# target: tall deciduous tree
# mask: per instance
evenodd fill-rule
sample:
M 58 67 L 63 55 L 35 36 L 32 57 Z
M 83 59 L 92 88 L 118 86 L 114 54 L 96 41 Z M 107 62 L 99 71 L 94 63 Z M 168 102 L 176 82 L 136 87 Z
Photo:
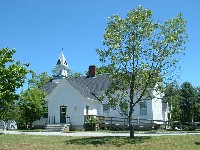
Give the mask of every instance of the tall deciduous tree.
M 28 80 L 28 89 L 20 93 L 20 98 L 18 102 L 19 109 L 19 113 L 18 120 L 17 119 L 18 124 L 22 125 L 24 124 L 26 128 L 29 125 L 30 128 L 32 128 L 32 123 L 37 120 L 41 118 L 46 110 L 45 111 L 45 107 L 44 107 L 46 103 L 45 100 L 46 93 L 45 92 L 40 90 L 40 88 L 43 84 L 51 79 L 51 77 L 45 72 L 42 73 L 37 75 L 35 72 L 31 71 L 32 74 L 32 78 Z
M 111 103 L 124 105 L 124 103 L 128 104 L 129 112 L 128 114 L 130 131 L 130 137 L 134 137 L 134 132 L 132 124 L 133 111 L 136 104 L 140 102 L 147 93 L 149 89 L 154 88 L 157 83 L 163 81 L 168 74 L 174 69 L 179 59 L 180 55 L 185 48 L 184 46 L 183 46 L 187 38 L 186 27 L 186 21 L 183 19 L 181 14 L 174 18 L 166 21 L 161 24 L 153 21 L 152 16 L 152 12 L 147 9 L 143 9 L 141 5 L 139 7 L 128 12 L 127 17 L 123 19 L 118 15 L 114 15 L 108 18 L 108 22 L 107 26 L 105 30 L 103 44 L 105 47 L 105 49 L 96 49 L 100 60 L 104 65 L 109 67 L 111 78 L 113 79 L 113 83 L 107 91 L 106 94 L 109 99 Z M 123 99 L 128 95 L 129 99 Z M 115 95 L 116 91 L 117 91 L 121 91 Z
M 199 122 L 200 118 L 199 111 L 200 113 L 200 107 L 199 94 L 200 96 L 199 88 L 195 88 L 192 84 L 188 82 L 184 82 L 181 86 L 179 86 L 174 82 L 170 84 L 169 84 L 166 86 L 164 99 L 169 104 L 170 108 L 170 120 L 173 121 L 192 122 L 192 121 Z
M 15 112 L 15 103 L 18 98 L 18 94 L 16 94 L 16 90 L 22 86 L 25 81 L 26 77 L 26 74 L 30 71 L 26 68 L 30 65 L 26 64 L 21 64 L 20 61 L 16 62 L 14 62 L 14 60 L 13 56 L 16 51 L 15 49 L 11 50 L 8 48 L 2 48 L 4 49 L 0 49 L 0 120 L 4 120 L 13 119 L 12 117 Z
M 45 98 L 46 94 L 42 91 L 41 91 L 37 88 L 31 88 L 29 87 L 28 89 L 20 93 L 20 99 L 18 103 L 19 107 L 19 117 L 17 121 L 21 124 L 25 124 L 26 129 L 29 125 L 30 128 L 32 128 L 32 123 L 35 121 L 40 119 L 44 114 L 45 110 L 44 106 L 46 102 L 45 103 Z

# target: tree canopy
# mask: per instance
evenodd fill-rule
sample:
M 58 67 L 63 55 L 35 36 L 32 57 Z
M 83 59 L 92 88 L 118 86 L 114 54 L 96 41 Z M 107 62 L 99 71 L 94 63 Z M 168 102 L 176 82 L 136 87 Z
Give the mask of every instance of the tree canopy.
M 180 121 L 184 123 L 185 122 L 199 122 L 200 118 L 200 113 L 199 115 L 200 109 L 200 104 L 199 97 L 200 91 L 199 93 L 199 88 L 194 87 L 191 83 L 187 82 L 183 82 L 180 86 L 175 83 L 172 83 L 170 84 L 166 87 L 164 100 L 169 103 L 170 109 L 170 121 Z
M 28 83 L 29 87 L 34 87 L 39 88 L 46 82 L 52 79 L 53 78 L 46 73 L 47 72 L 42 72 L 41 74 L 37 74 L 33 71 L 31 70 L 32 77 L 28 80 Z
M 199 115 L 199 108 L 196 106 L 200 106 L 196 104 L 200 103 L 198 101 L 198 96 L 197 89 L 193 87 L 191 83 L 187 82 L 185 82 L 181 85 L 180 92 L 180 104 L 179 104 L 181 111 L 181 121 L 184 122 L 189 122 L 198 121 L 197 119 Z
M 16 94 L 16 90 L 22 86 L 25 81 L 26 77 L 26 75 L 29 71 L 28 68 L 29 64 L 21 64 L 20 61 L 15 62 L 13 56 L 15 54 L 16 50 L 14 49 L 12 50 L 8 48 L 4 48 L 0 49 L 0 120 L 5 120 L 12 119 L 12 115 L 14 114 L 16 100 L 18 100 L 18 94 Z
M 28 88 L 28 89 L 22 92 L 21 92 L 20 96 L 20 100 L 18 102 L 18 109 L 19 107 L 18 114 L 19 112 L 17 122 L 19 126 L 23 126 L 23 123 L 25 128 L 29 127 L 32 128 L 32 123 L 37 120 L 38 120 L 43 116 L 45 111 L 46 111 L 44 105 L 45 107 L 46 101 L 45 103 L 45 98 L 46 94 L 42 91 L 37 88 Z
M 45 109 L 45 104 L 46 104 L 45 100 L 46 94 L 44 91 L 40 90 L 40 88 L 43 84 L 51 79 L 51 77 L 45 72 L 44 72 L 40 74 L 36 74 L 35 72 L 31 71 L 32 75 L 32 78 L 28 80 L 28 89 L 20 93 L 20 97 L 19 100 L 17 104 L 19 109 L 18 110 L 19 115 L 18 116 L 17 121 L 18 125 L 22 128 L 26 128 L 29 126 L 31 129 L 32 127 L 32 123 L 35 121 L 40 119 L 43 115 L 46 110 Z
M 169 120 L 172 121 L 179 121 L 180 119 L 180 115 L 181 113 L 179 105 L 180 97 L 180 88 L 176 81 L 173 82 L 168 84 L 167 84 L 164 91 L 164 96 L 163 98 L 164 102 L 167 102 L 169 106 L 170 115 L 169 116 Z
M 113 79 L 113 83 L 106 93 L 107 98 L 108 96 L 110 104 L 117 104 L 124 103 L 128 104 L 129 114 L 128 113 L 130 132 L 130 137 L 134 136 L 132 121 L 134 106 L 141 101 L 144 96 L 148 93 L 148 89 L 154 88 L 157 83 L 165 80 L 175 68 L 180 56 L 185 48 L 184 45 L 187 39 L 186 26 L 186 21 L 183 19 L 182 14 L 178 14 L 178 16 L 172 19 L 167 20 L 162 23 L 155 22 L 152 18 L 152 10 L 144 9 L 140 5 L 139 8 L 128 11 L 126 18 L 122 18 L 116 14 L 108 18 L 108 23 L 103 36 L 103 41 L 104 49 L 96 49 L 100 60 L 104 66 L 107 66 L 112 79 Z M 139 95 L 135 101 L 133 100 L 136 95 Z M 117 91 L 121 91 L 119 94 L 113 94 Z M 124 97 L 129 97 L 128 99 L 124 99 Z

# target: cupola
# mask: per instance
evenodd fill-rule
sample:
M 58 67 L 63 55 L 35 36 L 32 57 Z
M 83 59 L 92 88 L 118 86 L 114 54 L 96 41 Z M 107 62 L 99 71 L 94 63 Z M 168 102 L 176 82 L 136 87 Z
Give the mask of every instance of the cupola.
M 62 52 L 59 58 L 58 59 L 58 60 L 53 71 L 53 75 L 54 79 L 58 80 L 57 79 L 67 78 L 68 76 L 69 69 L 66 58 L 65 57 L 63 53 L 64 52 Z

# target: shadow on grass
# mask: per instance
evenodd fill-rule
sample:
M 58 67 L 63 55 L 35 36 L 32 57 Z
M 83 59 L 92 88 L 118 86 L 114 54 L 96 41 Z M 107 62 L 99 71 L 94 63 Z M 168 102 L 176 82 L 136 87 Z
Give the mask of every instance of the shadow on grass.
M 196 145 L 200 145 L 200 142 L 195 142 Z
M 105 145 L 111 145 L 119 147 L 127 144 L 136 144 L 143 143 L 152 137 L 147 136 L 143 137 L 142 136 L 140 137 L 136 137 L 132 138 L 126 137 L 86 137 L 82 138 L 70 139 L 66 141 L 66 144 L 85 145 L 92 145 L 96 146 Z

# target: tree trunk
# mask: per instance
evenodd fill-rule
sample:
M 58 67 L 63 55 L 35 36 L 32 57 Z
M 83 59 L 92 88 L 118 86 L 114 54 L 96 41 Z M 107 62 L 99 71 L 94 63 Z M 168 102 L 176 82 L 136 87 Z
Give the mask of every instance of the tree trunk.
M 30 123 L 29 126 L 30 129 L 32 129 L 32 123 Z
M 129 119 L 129 124 L 130 138 L 134 138 L 134 130 L 132 122 L 133 106 L 133 92 L 134 92 L 132 88 L 130 91 L 130 104 L 129 117 L 128 115 Z
M 132 123 L 132 116 L 129 116 L 129 128 L 130 134 L 130 138 L 134 138 L 134 129 Z

